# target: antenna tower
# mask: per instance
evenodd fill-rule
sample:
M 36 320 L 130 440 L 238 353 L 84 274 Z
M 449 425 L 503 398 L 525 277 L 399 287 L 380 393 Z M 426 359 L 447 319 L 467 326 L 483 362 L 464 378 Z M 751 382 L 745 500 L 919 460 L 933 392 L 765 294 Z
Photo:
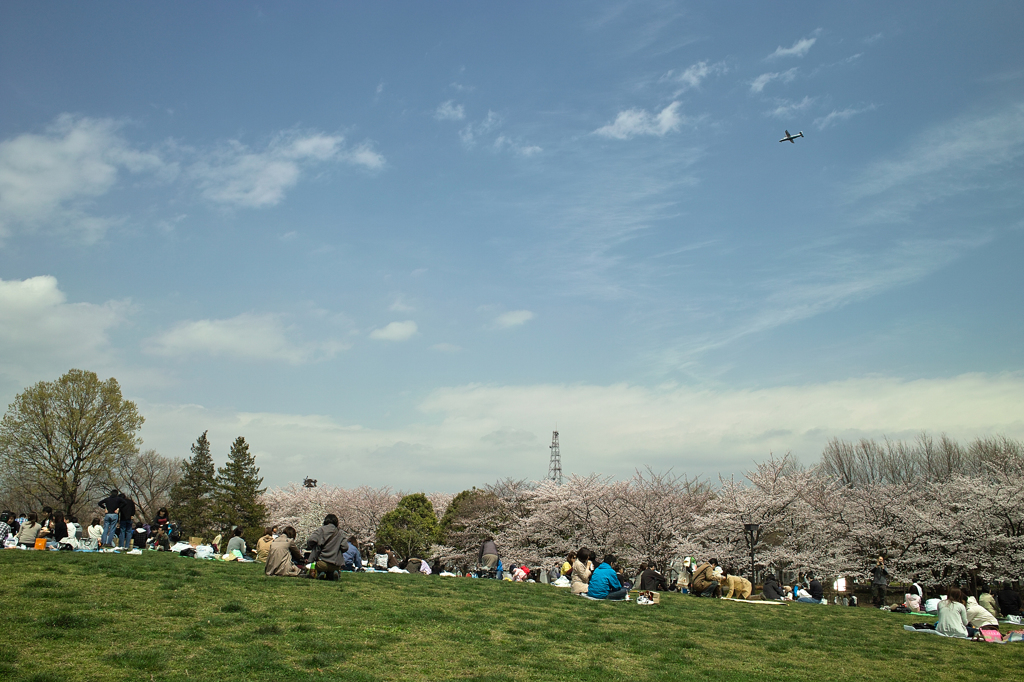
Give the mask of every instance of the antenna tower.
M 563 476 L 560 456 L 559 439 L 559 433 L 557 430 L 553 432 L 549 465 L 549 469 L 547 478 L 560 485 L 563 483 Z

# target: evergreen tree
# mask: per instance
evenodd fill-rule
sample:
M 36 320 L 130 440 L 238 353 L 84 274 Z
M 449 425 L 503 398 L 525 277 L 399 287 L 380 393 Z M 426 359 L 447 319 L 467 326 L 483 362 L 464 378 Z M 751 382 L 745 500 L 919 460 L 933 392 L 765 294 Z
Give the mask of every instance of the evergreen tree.
M 403 558 L 417 557 L 426 559 L 426 553 L 438 537 L 438 522 L 431 502 L 421 492 L 403 497 L 396 508 L 383 516 L 377 531 L 377 543 L 390 546 Z
M 210 445 L 205 431 L 191 447 L 192 456 L 181 463 L 181 478 L 171 489 L 170 513 L 172 520 L 178 523 L 183 538 L 194 536 L 202 537 L 213 528 L 213 494 L 215 489 L 214 466 L 210 453 Z
M 259 475 L 259 470 L 244 438 L 239 436 L 233 443 L 225 466 L 218 468 L 216 482 L 216 503 L 217 523 L 228 532 L 235 526 L 242 526 L 245 530 L 243 536 L 251 548 L 256 540 L 263 535 L 263 528 L 267 515 L 267 509 L 262 500 L 262 495 L 266 489 L 261 487 L 263 480 Z

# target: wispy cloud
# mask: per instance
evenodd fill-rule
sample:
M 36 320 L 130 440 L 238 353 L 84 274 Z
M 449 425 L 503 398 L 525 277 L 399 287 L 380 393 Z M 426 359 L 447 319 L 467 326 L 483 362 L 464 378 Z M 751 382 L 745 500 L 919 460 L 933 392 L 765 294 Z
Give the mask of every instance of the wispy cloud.
M 795 67 L 783 72 L 772 72 L 761 74 L 750 83 L 750 91 L 756 93 L 761 93 L 768 84 L 774 80 L 778 79 L 785 83 L 791 82 L 797 76 L 797 67 Z
M 834 110 L 825 116 L 815 119 L 813 123 L 819 130 L 823 130 L 828 127 L 838 122 L 844 121 L 856 115 L 876 109 L 876 105 L 872 104 L 865 107 L 859 108 L 848 108 L 841 110 Z
M 502 329 L 519 326 L 524 324 L 534 318 L 534 313 L 528 310 L 518 310 L 506 312 L 497 316 L 494 321 L 495 327 Z
M 352 148 L 344 147 L 344 136 L 321 133 L 301 133 L 292 131 L 277 134 L 263 150 L 254 150 L 237 140 L 230 141 L 193 165 L 190 171 L 198 183 L 205 198 L 216 203 L 251 208 L 256 208 L 275 205 L 282 201 L 287 191 L 297 183 L 304 169 L 318 163 L 341 162 L 376 171 L 385 166 L 385 159 L 367 141 Z
M 674 82 L 680 86 L 676 92 L 676 96 L 688 90 L 699 88 L 702 82 L 710 76 L 728 73 L 728 67 L 724 62 L 710 63 L 705 60 L 691 65 L 681 72 L 677 72 L 673 70 L 666 73 L 660 80 Z
M 453 121 L 463 120 L 466 116 L 463 104 L 455 104 L 451 99 L 440 104 L 434 112 L 434 118 L 442 121 L 446 120 Z
M 81 117 L 62 114 L 40 134 L 28 133 L 0 142 L 0 239 L 16 228 L 28 229 L 69 230 L 85 241 L 97 241 L 114 222 L 112 218 L 95 216 L 89 212 L 91 203 L 115 189 L 123 173 L 140 174 L 145 172 L 168 181 L 177 174 L 178 167 L 156 151 L 136 149 L 120 135 L 125 123 L 116 120 Z
M 864 218 L 875 220 L 901 220 L 911 211 L 924 204 L 975 188 L 981 178 L 998 179 L 1004 169 L 1024 158 L 1024 104 L 1014 104 L 991 115 L 959 118 L 926 131 L 902 154 L 870 165 L 858 179 L 849 186 L 848 195 L 852 202 L 872 197 L 872 211 Z
M 795 103 L 788 100 L 777 100 L 778 103 L 775 109 L 766 112 L 766 114 L 778 118 L 787 118 L 796 113 L 804 111 L 814 103 L 815 99 L 806 95 L 803 99 Z
M 418 327 L 415 321 L 398 321 L 392 322 L 384 327 L 372 330 L 369 336 L 372 339 L 390 341 L 404 341 L 410 339 L 418 333 Z
M 455 353 L 460 352 L 464 349 L 462 347 L 454 344 L 448 343 L 439 343 L 431 346 L 432 349 L 439 352 L 448 353 Z
M 785 48 L 780 46 L 771 54 L 766 57 L 767 60 L 788 57 L 796 57 L 801 58 L 806 55 L 822 32 L 822 29 L 818 28 L 807 37 L 797 40 L 791 47 Z
M 540 146 L 522 143 L 512 139 L 504 135 L 499 135 L 495 140 L 493 147 L 498 151 L 507 150 L 519 156 L 528 157 L 541 153 L 544 150 Z
M 643 135 L 663 137 L 670 132 L 677 131 L 684 121 L 684 117 L 679 112 L 680 102 L 672 102 L 660 112 L 653 114 L 641 109 L 632 108 L 619 113 L 613 122 L 595 130 L 594 134 L 614 139 L 625 140 L 637 136 Z
M 338 352 L 347 348 L 347 344 L 334 340 L 318 343 L 306 343 L 293 340 L 295 329 L 288 326 L 280 315 L 244 313 L 232 318 L 222 319 L 207 319 L 181 322 L 172 328 L 149 339 L 145 349 L 153 354 L 171 357 L 202 355 L 248 360 L 262 360 L 281 361 L 294 365 L 332 357 Z
M 502 119 L 500 115 L 492 111 L 488 111 L 487 115 L 479 121 L 467 124 L 459 133 L 460 138 L 466 147 L 474 147 L 481 137 L 489 134 L 498 129 L 502 123 Z

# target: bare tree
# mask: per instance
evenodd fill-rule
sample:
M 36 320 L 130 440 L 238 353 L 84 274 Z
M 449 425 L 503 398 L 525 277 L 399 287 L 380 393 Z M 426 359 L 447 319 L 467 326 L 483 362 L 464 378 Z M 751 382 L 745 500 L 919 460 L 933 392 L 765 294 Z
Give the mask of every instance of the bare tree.
M 117 457 L 114 483 L 123 492 L 129 494 L 139 507 L 138 511 L 143 519 L 154 519 L 157 511 L 169 502 L 171 488 L 180 478 L 181 460 L 162 456 L 152 449 L 138 453 L 128 452 Z

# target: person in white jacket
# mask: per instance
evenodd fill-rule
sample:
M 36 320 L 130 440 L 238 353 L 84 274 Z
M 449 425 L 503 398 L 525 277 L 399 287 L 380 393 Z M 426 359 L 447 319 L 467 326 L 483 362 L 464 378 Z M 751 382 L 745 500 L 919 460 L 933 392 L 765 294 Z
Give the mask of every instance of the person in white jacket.
M 967 600 L 967 607 L 966 612 L 968 623 L 971 627 L 978 629 L 994 629 L 998 630 L 998 620 L 972 596 L 969 596 Z

